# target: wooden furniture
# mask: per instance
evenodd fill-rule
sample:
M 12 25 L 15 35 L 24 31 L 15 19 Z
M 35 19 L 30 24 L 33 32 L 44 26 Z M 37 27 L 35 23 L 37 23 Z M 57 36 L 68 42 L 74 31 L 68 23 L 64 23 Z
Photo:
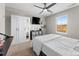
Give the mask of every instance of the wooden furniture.
M 43 35 L 43 34 L 42 30 L 34 30 L 30 31 L 30 40 L 34 39 L 33 38 L 33 37 L 41 35 Z
M 6 55 L 9 48 L 13 39 L 13 36 L 9 36 L 2 34 L 2 35 L 6 36 L 4 40 L 5 40 L 3 47 L 0 48 L 0 56 L 5 56 Z

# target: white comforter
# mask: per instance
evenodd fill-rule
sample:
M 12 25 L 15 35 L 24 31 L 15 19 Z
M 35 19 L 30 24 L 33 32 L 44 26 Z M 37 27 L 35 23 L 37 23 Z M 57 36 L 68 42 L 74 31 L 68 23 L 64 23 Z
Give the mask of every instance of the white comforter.
M 52 34 L 47 34 L 49 35 L 45 35 L 36 37 L 32 40 L 33 50 L 33 52 L 34 50 L 36 54 L 39 55 L 42 47 L 42 45 L 45 41 L 46 42 L 53 40 L 54 40 L 61 37 L 60 35 Z
M 79 55 L 79 52 L 74 50 L 73 48 L 75 48 L 75 46 L 79 44 L 78 40 L 79 42 L 79 40 L 74 39 L 65 37 L 61 37 L 61 38 L 56 39 L 58 40 L 53 40 L 52 42 L 52 40 L 48 42 L 45 42 L 43 45 L 42 51 L 47 55 L 51 56 L 54 55 L 53 51 L 54 51 L 63 56 L 75 56 Z

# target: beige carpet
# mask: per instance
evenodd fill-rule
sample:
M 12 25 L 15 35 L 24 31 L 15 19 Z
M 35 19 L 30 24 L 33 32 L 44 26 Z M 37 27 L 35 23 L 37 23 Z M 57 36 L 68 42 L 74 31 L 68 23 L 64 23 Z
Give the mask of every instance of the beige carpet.
M 8 51 L 7 56 L 33 56 L 32 43 L 31 41 L 29 41 L 19 44 L 15 45 L 11 45 Z

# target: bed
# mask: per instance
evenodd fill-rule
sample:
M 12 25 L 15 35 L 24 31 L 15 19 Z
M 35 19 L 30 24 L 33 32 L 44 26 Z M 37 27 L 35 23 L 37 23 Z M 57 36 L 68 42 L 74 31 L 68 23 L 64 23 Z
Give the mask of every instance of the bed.
M 33 51 L 38 55 L 42 54 L 41 53 L 41 51 L 44 55 L 51 56 L 78 56 L 79 54 L 79 40 L 74 39 L 65 37 L 60 35 L 52 34 L 48 34 L 50 35 L 46 35 L 35 37 L 33 41 L 32 40 L 33 47 Z

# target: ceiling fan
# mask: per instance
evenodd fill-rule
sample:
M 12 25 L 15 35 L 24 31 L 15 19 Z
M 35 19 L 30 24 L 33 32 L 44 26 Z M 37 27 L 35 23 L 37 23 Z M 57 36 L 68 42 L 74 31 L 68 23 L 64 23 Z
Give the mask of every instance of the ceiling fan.
M 40 12 L 40 14 L 45 11 L 47 11 L 51 13 L 52 13 L 52 11 L 48 9 L 50 8 L 56 4 L 57 3 L 53 3 L 48 6 L 47 5 L 46 7 L 47 3 L 43 3 L 44 5 L 44 7 L 42 7 L 35 5 L 34 6 L 43 10 Z

